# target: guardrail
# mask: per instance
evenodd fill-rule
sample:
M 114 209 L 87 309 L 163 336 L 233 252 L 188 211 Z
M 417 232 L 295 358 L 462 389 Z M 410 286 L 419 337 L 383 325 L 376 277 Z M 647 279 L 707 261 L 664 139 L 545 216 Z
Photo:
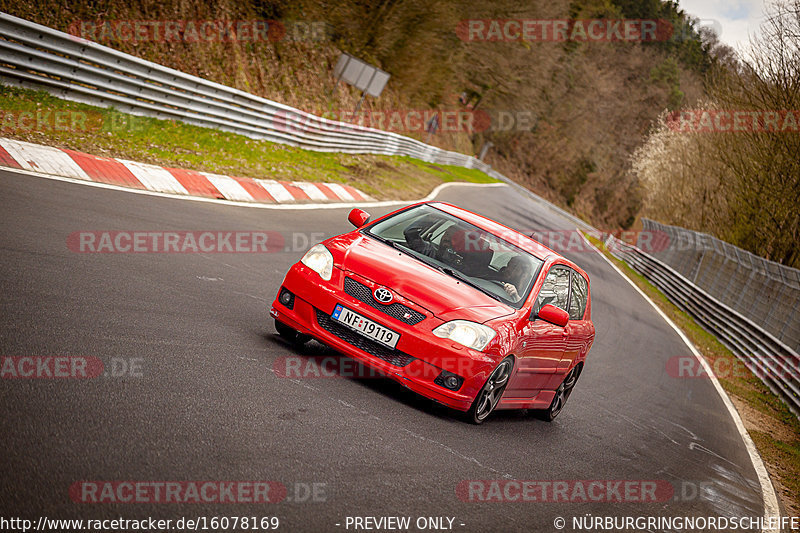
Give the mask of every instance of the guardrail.
M 651 255 L 665 263 L 725 304 L 746 316 L 776 337 L 796 352 L 800 352 L 800 270 L 765 259 L 707 234 L 675 226 L 667 225 L 643 218 L 644 233 L 660 233 L 669 238 L 669 246 L 651 251 Z
M 669 266 L 636 247 L 629 245 L 610 235 L 606 241 L 606 245 L 614 256 L 624 261 L 659 288 L 674 304 L 691 315 L 706 329 L 712 333 L 778 396 L 782 397 L 796 416 L 800 417 L 800 356 L 785 344 L 751 320 L 718 300 Z
M 256 138 L 316 151 L 410 156 L 430 163 L 451 165 L 477 169 L 507 184 L 540 203 L 544 203 L 580 227 L 589 230 L 591 226 L 519 185 L 475 157 L 442 149 L 399 134 L 327 119 L 266 99 L 147 61 L 87 40 L 0 12 L 0 82 L 10 85 L 44 90 L 59 97 L 102 107 L 111 107 L 130 114 L 177 120 L 192 124 L 225 130 Z
M 441 149 L 399 134 L 327 119 L 126 54 L 105 46 L 0 12 L 0 82 L 11 85 L 45 90 L 59 97 L 102 107 L 112 107 L 131 114 L 183 121 L 187 123 L 229 131 L 250 137 L 317 151 L 411 156 L 428 162 L 476 168 L 488 173 L 491 167 L 474 157 Z

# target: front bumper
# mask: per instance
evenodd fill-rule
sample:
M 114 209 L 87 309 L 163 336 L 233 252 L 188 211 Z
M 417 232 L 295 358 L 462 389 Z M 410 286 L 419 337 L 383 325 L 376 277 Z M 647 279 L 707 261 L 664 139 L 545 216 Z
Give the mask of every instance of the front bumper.
M 417 393 L 460 411 L 468 410 L 478 392 L 500 359 L 495 355 L 478 352 L 446 339 L 434 336 L 432 330 L 443 322 L 423 309 L 395 294 L 400 302 L 426 316 L 419 323 L 410 325 L 347 293 L 344 289 L 344 278 L 348 277 L 371 288 L 380 286 L 354 273 L 334 268 L 331 280 L 327 282 L 300 262 L 289 269 L 282 286 L 295 295 L 290 310 L 277 299 L 273 302 L 270 313 L 276 320 L 316 339 L 376 370 Z M 399 333 L 401 337 L 395 349 L 383 346 L 329 318 L 338 303 Z M 464 382 L 456 392 L 434 382 L 443 369 L 464 377 Z

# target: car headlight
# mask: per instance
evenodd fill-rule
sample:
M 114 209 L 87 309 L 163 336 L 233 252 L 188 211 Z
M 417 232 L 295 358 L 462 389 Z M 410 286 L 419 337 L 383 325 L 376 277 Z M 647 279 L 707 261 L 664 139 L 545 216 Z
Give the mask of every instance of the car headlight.
M 439 326 L 433 330 L 433 334 L 441 338 L 446 338 L 478 351 L 482 351 L 496 335 L 496 331 L 485 325 L 469 321 L 461 320 L 454 320 Z
M 333 261 L 332 253 L 322 244 L 317 244 L 310 249 L 301 259 L 301 263 L 318 273 L 322 279 L 329 281 L 332 275 Z

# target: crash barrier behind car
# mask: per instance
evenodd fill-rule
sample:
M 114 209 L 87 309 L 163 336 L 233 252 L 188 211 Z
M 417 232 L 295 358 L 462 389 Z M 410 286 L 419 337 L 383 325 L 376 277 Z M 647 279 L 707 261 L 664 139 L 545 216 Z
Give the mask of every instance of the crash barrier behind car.
M 726 346 L 757 376 L 775 393 L 783 398 L 793 412 L 800 418 L 800 355 L 794 350 L 751 319 L 749 314 L 743 314 L 717 299 L 713 295 L 661 260 L 610 235 L 606 241 L 606 245 L 614 256 L 624 261 L 660 289 L 674 304 L 694 317 L 702 326 L 713 334 Z M 718 271 L 718 276 L 727 282 L 730 274 L 726 271 Z
M 130 114 L 180 121 L 200 126 L 220 129 L 255 138 L 317 151 L 411 156 L 431 163 L 452 165 L 489 171 L 490 167 L 481 161 L 465 154 L 443 150 L 399 134 L 327 119 L 216 83 L 128 55 L 97 43 L 18 18 L 5 13 L 0 13 L 0 82 L 21 87 L 44 90 L 58 97 L 102 107 L 111 107 Z
M 131 56 L 99 44 L 0 12 L 0 83 L 22 87 L 43 90 L 60 97 L 102 107 L 110 107 L 135 115 L 177 120 L 196 125 L 230 131 L 251 137 L 317 151 L 393 155 L 405 155 L 433 163 L 475 168 L 515 188 L 521 193 L 553 209 L 582 229 L 594 229 L 581 220 L 528 191 L 475 157 L 444 150 L 395 133 L 327 119 L 219 84 Z
M 643 219 L 645 233 L 661 232 L 669 238 L 669 246 L 653 251 L 652 255 L 671 267 L 718 300 L 742 314 L 777 338 L 796 352 L 800 352 L 800 270 L 767 260 L 709 235 L 678 227 L 666 225 L 647 219 Z

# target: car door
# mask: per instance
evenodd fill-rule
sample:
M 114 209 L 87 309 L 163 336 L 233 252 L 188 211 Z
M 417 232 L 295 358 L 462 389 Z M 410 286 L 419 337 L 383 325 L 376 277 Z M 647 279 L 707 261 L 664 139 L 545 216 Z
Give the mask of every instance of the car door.
M 588 281 L 577 271 L 570 269 L 571 279 L 571 288 L 569 296 L 569 321 L 565 328 L 565 347 L 559 367 L 559 373 L 564 373 L 571 368 L 583 350 L 589 334 L 589 325 L 584 319 L 588 298 Z
M 565 349 L 565 328 L 550 323 L 536 317 L 536 313 L 544 304 L 552 304 L 568 312 L 571 277 L 571 270 L 563 265 L 554 265 L 549 271 L 535 301 L 530 319 L 523 327 L 518 355 L 518 368 L 513 381 L 509 383 L 507 397 L 531 398 L 543 389 L 553 389 L 552 383 L 559 381 L 557 374 Z

